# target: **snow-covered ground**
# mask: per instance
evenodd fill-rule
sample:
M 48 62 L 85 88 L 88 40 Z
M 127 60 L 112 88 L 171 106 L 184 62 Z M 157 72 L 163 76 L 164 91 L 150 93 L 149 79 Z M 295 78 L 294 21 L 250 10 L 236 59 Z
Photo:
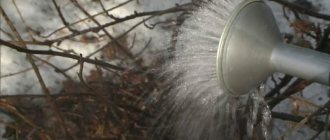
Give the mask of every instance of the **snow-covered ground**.
M 2 46 L 1 47 L 1 77 L 0 95 L 33 94 L 42 94 L 40 86 L 33 70 L 25 70 L 31 67 L 27 60 L 25 55 Z M 51 0 L 15 0 L 20 11 L 25 20 L 27 25 L 33 29 L 40 31 L 42 35 L 46 35 L 55 30 L 63 26 L 62 22 L 54 10 Z M 152 39 L 152 46 L 143 56 L 149 58 L 146 63 L 150 62 L 154 52 L 165 49 L 171 38 L 172 31 L 162 28 L 157 28 L 151 30 L 142 25 L 128 35 L 128 39 L 129 45 L 132 41 L 134 36 L 136 36 L 135 47 L 133 49 L 133 53 L 139 52 L 151 37 Z M 190 0 L 134 0 L 128 4 L 111 12 L 114 16 L 121 17 L 132 14 L 136 11 L 140 12 L 145 11 L 160 10 L 172 7 L 178 4 L 190 2 Z M 61 91 L 62 81 L 66 79 L 61 75 L 57 73 L 50 67 L 42 63 L 39 67 L 46 84 L 53 94 Z M 302 94 L 308 99 L 321 106 L 328 98 L 329 87 L 317 84 L 313 84 L 304 90 Z M 0 3 L 13 22 L 24 39 L 28 40 L 32 38 L 26 31 L 26 27 L 22 22 L 11 0 L 1 0 Z M 76 52 L 85 56 L 89 54 L 105 44 L 106 40 L 95 43 L 84 43 L 73 41 L 65 41 L 59 46 L 63 49 L 72 49 Z M 282 33 L 292 33 L 294 32 L 290 24 L 283 16 L 282 7 L 274 2 L 269 2 Z M 57 0 L 63 10 L 64 15 L 70 23 L 87 16 L 80 12 L 67 0 Z M 142 18 L 138 18 L 125 23 L 106 29 L 114 35 L 118 35 L 128 29 L 136 23 L 142 20 Z M 46 57 L 41 57 L 49 60 L 49 62 L 61 68 L 66 68 L 77 61 L 58 57 Z M 84 3 L 85 7 L 92 15 L 102 11 L 100 5 L 92 0 L 82 0 L 78 2 Z M 307 128 L 303 128 L 296 131 L 289 139 L 304 139 L 312 137 L 315 132 L 311 131 Z M 308 0 L 320 9 L 320 13 L 330 13 L 330 0 Z M 274 132 L 282 134 L 289 126 L 280 121 L 276 121 L 275 125 Z M 286 101 L 275 108 L 278 111 L 291 112 L 291 101 Z M 125 0 L 103 0 L 106 9 L 127 1 Z M 78 80 L 77 73 L 79 68 L 77 67 L 67 72 L 68 74 Z M 162 21 L 172 18 L 169 16 L 163 16 L 147 22 L 148 23 L 153 23 L 157 21 Z M 87 23 L 78 25 L 73 27 L 77 29 L 84 29 L 94 25 Z M 94 65 L 85 64 L 84 72 L 87 76 L 90 70 L 94 68 Z M 1 29 L 8 31 L 10 30 L 3 19 L 0 19 Z M 329 22 L 322 21 L 314 18 L 308 18 L 313 22 L 324 24 Z M 97 19 L 102 23 L 110 22 L 104 16 Z M 0 35 L 1 39 L 8 39 L 10 38 L 1 32 Z M 42 46 L 29 46 L 30 48 L 45 48 Z M 11 76 L 7 76 L 24 70 L 27 71 Z M 96 34 L 90 33 L 89 36 L 96 36 Z M 100 57 L 100 54 L 97 54 L 93 57 Z M 58 35 L 54 35 L 49 38 L 54 38 Z M 63 35 L 69 32 L 64 31 Z

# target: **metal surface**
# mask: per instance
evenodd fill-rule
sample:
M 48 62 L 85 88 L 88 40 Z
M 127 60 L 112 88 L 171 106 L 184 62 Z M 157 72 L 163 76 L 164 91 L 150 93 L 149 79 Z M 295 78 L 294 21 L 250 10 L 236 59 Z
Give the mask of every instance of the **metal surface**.
M 283 45 L 276 47 L 273 51 L 271 57 L 271 63 L 274 69 L 277 71 L 305 79 L 327 85 L 329 85 L 330 81 L 329 82 L 330 72 L 330 55 L 329 55 L 315 51 L 311 51 L 310 49 L 294 46 L 293 45 L 283 44 Z
M 282 43 L 281 36 L 270 8 L 261 0 L 248 0 L 239 5 L 233 13 L 227 23 L 221 36 L 217 56 L 217 73 L 220 85 L 227 93 L 234 95 L 240 95 L 248 93 L 262 83 L 271 74 L 277 71 L 293 75 L 302 78 L 329 85 L 330 62 L 329 55 L 324 54 L 310 50 L 294 47 L 291 45 L 286 45 Z
M 221 87 L 228 93 L 235 95 L 240 95 L 248 92 L 254 87 L 256 87 L 272 73 L 273 73 L 272 69 L 269 63 L 271 52 L 278 42 L 281 42 L 281 37 L 277 26 L 273 16 L 269 8 L 261 0 L 256 0 L 252 1 L 248 1 L 239 6 L 232 16 L 232 18 L 227 23 L 224 31 L 221 37 L 218 52 L 218 56 L 217 71 Z

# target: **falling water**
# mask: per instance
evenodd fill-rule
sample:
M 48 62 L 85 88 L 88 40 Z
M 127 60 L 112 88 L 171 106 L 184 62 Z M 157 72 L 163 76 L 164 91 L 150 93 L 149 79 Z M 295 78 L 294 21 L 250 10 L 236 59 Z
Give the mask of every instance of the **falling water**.
M 165 91 L 166 95 L 164 99 L 163 111 L 161 115 L 161 122 L 158 127 L 163 135 L 156 135 L 157 139 L 163 136 L 171 136 L 169 139 L 186 140 L 217 140 L 222 139 L 226 140 L 231 139 L 253 139 L 257 129 L 259 127 L 263 130 L 259 136 L 268 139 L 269 135 L 270 112 L 263 100 L 259 89 L 251 92 L 250 96 L 233 97 L 225 93 L 218 84 L 216 73 L 216 55 L 220 37 L 227 20 L 234 9 L 242 0 L 213 0 L 201 5 L 182 26 L 178 37 L 176 46 L 173 52 L 173 58 L 162 68 L 166 70 L 162 75 L 168 82 L 169 85 Z M 257 118 L 262 114 L 261 120 Z
M 266 140 L 270 140 L 271 138 L 270 130 L 271 126 L 270 127 L 271 121 L 271 112 L 269 108 L 262 95 L 265 91 L 264 90 L 264 85 L 261 85 L 260 87 L 252 92 L 249 97 L 249 101 L 247 103 L 248 116 L 247 119 L 247 134 L 248 138 L 252 139 L 255 137 L 254 134 L 258 129 L 260 131 L 259 134 L 262 138 Z

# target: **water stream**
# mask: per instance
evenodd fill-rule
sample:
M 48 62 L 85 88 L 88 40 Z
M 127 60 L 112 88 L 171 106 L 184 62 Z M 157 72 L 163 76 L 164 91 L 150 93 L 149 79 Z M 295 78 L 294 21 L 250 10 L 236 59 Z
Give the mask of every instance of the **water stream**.
M 249 96 L 249 97 L 248 101 L 246 105 L 248 114 L 247 118 L 247 134 L 248 138 L 253 139 L 254 137 L 254 133 L 258 133 L 257 135 L 262 138 L 266 140 L 271 140 L 271 112 L 268 106 L 263 97 L 264 90 L 264 86 L 262 84 L 258 89 L 254 90 Z

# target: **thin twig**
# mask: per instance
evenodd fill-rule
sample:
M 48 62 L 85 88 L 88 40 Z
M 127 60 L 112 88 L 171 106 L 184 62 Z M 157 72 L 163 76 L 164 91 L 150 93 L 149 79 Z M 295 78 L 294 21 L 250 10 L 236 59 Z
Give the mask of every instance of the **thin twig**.
M 317 119 L 312 120 L 312 116 L 313 117 L 319 114 L 324 110 L 327 110 L 327 112 L 330 108 L 330 99 L 328 102 L 324 104 L 324 105 L 314 112 L 306 117 L 298 116 L 293 115 L 285 113 L 273 112 L 272 113 L 273 118 L 277 118 L 279 119 L 291 121 L 296 122 L 300 122 L 305 119 L 307 119 L 307 121 L 306 123 L 310 125 L 310 127 L 318 131 L 320 131 L 325 130 L 330 131 L 330 127 L 325 127 L 328 125 L 325 122 L 317 120 Z
M 80 56 L 70 54 L 56 51 L 48 50 L 49 51 L 43 50 L 33 50 L 20 47 L 5 41 L 1 39 L 0 40 L 0 44 L 16 50 L 20 52 L 22 52 L 30 54 L 50 55 L 59 56 L 67 58 L 76 59 L 74 60 L 79 60 L 81 59 Z M 121 71 L 125 70 L 125 68 L 117 66 L 101 61 L 97 61 L 92 59 L 86 58 L 82 58 L 84 62 L 85 62 L 101 66 L 106 67 L 117 70 Z
M 309 81 L 304 80 L 300 79 L 297 79 L 289 88 L 280 95 L 276 97 L 271 99 L 272 100 L 267 101 L 270 109 L 272 109 L 281 102 L 289 97 L 294 94 L 302 90 L 307 86 L 311 84 L 311 82 Z
M 304 119 L 305 119 L 305 117 L 292 115 L 292 114 L 278 112 L 274 112 L 274 110 L 272 113 L 272 117 L 275 119 L 279 119 L 287 121 L 295 122 L 299 123 L 300 122 Z M 315 120 L 311 120 L 307 122 L 308 126 L 309 124 L 311 128 L 317 131 L 323 130 L 325 125 L 325 123 L 321 121 Z M 330 128 L 329 127 L 326 129 L 330 131 Z
M 101 28 L 101 29 L 114 43 L 117 47 L 118 48 L 127 56 L 131 59 L 134 59 L 132 53 L 127 50 L 127 48 L 126 48 L 119 43 L 118 40 L 115 39 L 105 28 Z M 81 6 L 77 0 L 71 0 L 76 6 L 79 9 L 90 19 L 99 27 L 102 26 L 100 22 L 99 22 L 94 18 Z
M 32 121 L 26 117 L 16 109 L 17 108 L 13 106 L 4 101 L 0 100 L 0 106 L 1 110 L 3 110 L 9 113 L 14 115 L 15 116 L 16 116 L 22 120 L 26 123 L 35 128 L 40 129 L 42 129 L 38 126 Z
M 133 1 L 134 0 L 129 0 L 127 1 L 122 3 L 116 6 L 102 12 L 92 15 L 93 18 L 95 18 L 95 17 L 103 14 L 107 12 L 109 12 L 116 9 L 129 3 Z M 57 29 L 49 34 L 45 36 L 41 36 L 44 38 L 47 38 L 59 31 L 64 29 L 67 27 L 65 26 L 63 27 L 62 27 L 58 29 Z M 89 19 L 88 17 L 77 21 L 70 24 L 69 26 L 72 26 L 79 23 Z
M 4 35 L 8 36 L 10 38 L 14 38 L 11 34 L 4 30 L 5 29 L 0 28 L 0 32 L 4 33 Z M 1 35 L 1 34 L 0 33 L 0 35 Z M 2 35 L 2 37 L 3 37 L 3 36 Z
M 8 74 L 0 75 L 0 79 L 9 77 L 13 76 L 27 72 L 31 70 L 33 70 L 33 68 L 31 67 L 24 69 L 17 72 L 10 73 Z M 43 61 L 42 63 L 35 64 L 39 67 L 41 66 L 45 63 Z
M 25 19 L 23 17 L 21 12 L 20 11 L 20 10 L 17 5 L 15 0 L 12 0 L 12 2 L 20 18 L 22 22 L 28 30 L 31 30 L 31 29 L 26 23 Z M 33 36 L 30 31 L 28 31 L 28 33 L 32 39 L 33 40 L 34 40 Z
M 287 85 L 292 79 L 293 77 L 289 75 L 285 75 L 281 80 L 281 82 L 277 85 L 269 92 L 268 91 L 267 95 L 265 95 L 266 100 L 269 98 L 273 97 L 276 93 L 279 93 L 281 89 Z
M 314 10 L 307 9 L 299 5 L 283 0 L 271 0 L 269 1 L 273 1 L 283 5 L 291 9 L 304 14 L 318 18 L 330 21 L 330 15 L 318 13 L 313 11 Z
M 98 32 L 98 31 L 113 25 L 137 18 L 147 16 L 161 16 L 159 15 L 174 13 L 187 11 L 191 5 L 191 3 L 186 3 L 188 4 L 185 4 L 171 8 L 170 8 L 163 10 L 152 11 L 148 12 L 136 13 L 133 14 L 119 19 L 112 22 L 107 23 L 100 26 L 90 28 L 82 30 L 76 33 L 72 33 L 72 34 L 61 37 L 56 39 L 43 41 L 44 42 L 39 42 L 40 44 L 47 45 L 53 44 L 53 43 L 62 41 L 66 39 L 72 38 L 76 36 L 84 34 L 90 32 Z
M 115 39 L 118 40 L 124 37 L 129 33 L 135 29 L 135 28 L 144 23 L 144 22 L 149 20 L 155 17 L 156 16 L 151 16 L 149 17 L 145 19 L 144 19 L 138 23 L 133 26 L 125 32 L 120 35 Z M 87 56 L 85 57 L 88 58 L 89 58 L 94 55 L 106 48 L 106 47 L 112 43 L 112 41 L 109 42 L 103 46 L 93 52 Z M 63 71 L 67 71 L 73 68 L 78 65 L 79 65 L 79 63 L 75 63 L 77 64 L 74 64 L 71 66 L 63 70 Z
M 324 131 L 322 130 L 320 131 L 318 131 L 315 135 L 314 134 L 312 138 L 310 138 L 310 140 L 314 140 Z
M 40 61 L 41 61 L 46 64 L 53 68 L 54 68 L 55 72 L 61 73 L 66 79 L 67 77 L 67 80 L 72 81 L 73 81 L 73 79 L 59 68 L 53 64 L 49 62 L 48 61 L 36 56 L 32 56 L 35 58 L 39 60 Z
M 41 87 L 44 93 L 47 97 L 47 99 L 51 108 L 55 113 L 56 116 L 62 127 L 65 131 L 64 131 L 69 137 L 69 133 L 67 129 L 66 124 L 64 121 L 64 119 L 60 113 L 59 112 L 55 104 L 50 95 L 50 92 L 45 83 L 41 75 L 39 70 L 32 57 L 32 54 L 27 54 L 27 57 L 32 66 L 34 70 Z M 22 38 L 14 26 L 14 25 L 5 12 L 2 7 L 1 5 L 0 8 L 0 13 L 4 18 L 7 23 L 15 35 L 21 43 L 21 46 L 22 44 L 25 50 L 27 48 L 26 44 L 22 43 L 24 42 Z
M 139 57 L 150 45 L 152 40 L 152 38 L 150 38 L 143 49 L 141 51 L 134 55 L 134 57 L 135 59 Z
M 99 0 L 99 2 L 103 11 L 104 12 L 105 12 L 107 16 L 114 20 L 115 20 L 119 19 L 113 16 L 114 15 L 109 14 L 109 10 L 106 10 L 106 9 L 102 1 L 103 0 Z M 133 1 L 134 0 L 129 0 L 127 1 L 122 3 L 110 9 L 110 11 L 114 9 L 118 8 L 127 4 Z
M 80 54 L 80 61 L 79 59 L 80 69 L 78 74 L 77 74 L 82 84 L 86 87 L 87 87 L 87 89 L 91 90 L 92 88 L 88 86 L 88 85 L 85 81 L 83 77 L 83 75 L 84 63 L 82 54 Z
M 136 33 L 135 35 L 134 33 L 133 38 L 131 45 L 128 49 L 128 50 L 132 50 L 135 45 L 136 37 Z
M 52 0 L 52 1 L 59 16 L 62 22 L 65 26 L 67 28 L 72 32 L 74 32 L 72 33 L 78 32 L 78 31 L 72 28 L 71 27 L 69 23 L 68 23 L 64 17 L 64 16 L 59 6 L 56 1 L 57 0 Z

